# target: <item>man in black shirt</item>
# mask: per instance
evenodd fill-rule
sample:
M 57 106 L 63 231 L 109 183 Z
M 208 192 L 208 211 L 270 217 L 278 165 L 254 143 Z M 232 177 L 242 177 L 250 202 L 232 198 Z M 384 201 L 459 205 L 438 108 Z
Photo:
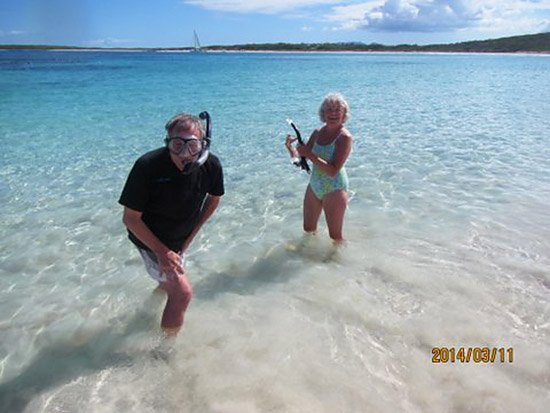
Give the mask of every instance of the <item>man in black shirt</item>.
M 182 326 L 185 312 L 192 296 L 192 290 L 184 266 L 185 252 L 202 226 L 215 211 L 224 192 L 223 173 L 221 164 L 217 157 L 208 152 L 203 125 L 199 118 L 186 114 L 179 114 L 168 121 L 166 125 L 167 136 L 165 142 L 167 146 L 144 154 L 135 163 L 128 177 L 118 203 L 124 206 L 123 221 L 127 228 L 130 240 L 136 245 L 144 260 L 147 271 L 167 293 L 168 298 L 162 317 L 161 326 L 167 335 L 175 335 Z

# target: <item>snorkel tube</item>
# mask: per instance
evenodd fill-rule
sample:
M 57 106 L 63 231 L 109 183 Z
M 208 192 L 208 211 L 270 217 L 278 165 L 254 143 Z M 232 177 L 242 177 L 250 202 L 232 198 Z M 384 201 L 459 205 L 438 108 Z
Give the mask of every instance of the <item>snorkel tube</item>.
M 294 164 L 304 170 L 309 174 L 310 172 L 310 168 L 307 162 L 305 157 L 302 156 L 299 161 L 295 162 Z M 294 123 L 291 119 L 287 119 L 288 124 L 292 127 L 296 134 L 298 142 L 300 146 L 304 145 L 301 135 L 298 129 Z
M 198 159 L 192 162 L 189 162 L 184 165 L 182 172 L 182 174 L 186 175 L 192 173 L 205 163 L 209 155 L 209 150 L 211 142 L 211 135 L 212 127 L 210 115 L 207 111 L 204 111 L 199 114 L 199 118 L 206 121 L 206 132 L 203 138 L 203 145 L 201 151 L 198 156 Z

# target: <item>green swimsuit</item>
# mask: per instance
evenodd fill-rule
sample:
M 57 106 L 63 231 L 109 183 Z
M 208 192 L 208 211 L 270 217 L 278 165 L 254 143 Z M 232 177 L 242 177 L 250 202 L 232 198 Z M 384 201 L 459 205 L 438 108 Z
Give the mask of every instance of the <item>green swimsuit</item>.
M 336 190 L 348 191 L 348 177 L 345 169 L 343 166 L 334 177 L 331 177 L 314 164 L 309 184 L 317 198 L 321 200 L 323 199 L 325 195 Z M 312 152 L 319 157 L 330 163 L 333 161 L 335 150 L 335 144 L 339 136 L 337 136 L 331 144 L 325 145 L 320 145 L 316 141 L 312 149 Z

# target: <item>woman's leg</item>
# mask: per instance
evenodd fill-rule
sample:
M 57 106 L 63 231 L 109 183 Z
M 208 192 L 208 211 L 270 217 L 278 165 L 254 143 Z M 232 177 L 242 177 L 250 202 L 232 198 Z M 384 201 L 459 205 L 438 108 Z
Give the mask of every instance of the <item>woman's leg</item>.
M 322 205 L 324 211 L 330 238 L 339 243 L 344 241 L 342 232 L 344 216 L 348 201 L 348 195 L 346 191 L 342 190 L 338 190 L 329 193 L 323 198 Z
M 317 224 L 322 210 L 322 201 L 317 198 L 311 189 L 310 185 L 308 185 L 305 193 L 303 205 L 303 228 L 305 232 L 315 232 L 317 228 Z

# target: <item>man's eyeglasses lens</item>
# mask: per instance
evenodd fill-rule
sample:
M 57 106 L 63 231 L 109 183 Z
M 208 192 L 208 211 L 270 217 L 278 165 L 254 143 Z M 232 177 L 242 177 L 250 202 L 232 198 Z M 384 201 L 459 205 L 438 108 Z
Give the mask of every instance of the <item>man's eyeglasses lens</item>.
M 169 138 L 168 143 L 168 147 L 171 152 L 178 155 L 186 151 L 191 155 L 196 155 L 201 151 L 202 147 L 202 141 L 197 139 L 185 139 L 177 137 Z

